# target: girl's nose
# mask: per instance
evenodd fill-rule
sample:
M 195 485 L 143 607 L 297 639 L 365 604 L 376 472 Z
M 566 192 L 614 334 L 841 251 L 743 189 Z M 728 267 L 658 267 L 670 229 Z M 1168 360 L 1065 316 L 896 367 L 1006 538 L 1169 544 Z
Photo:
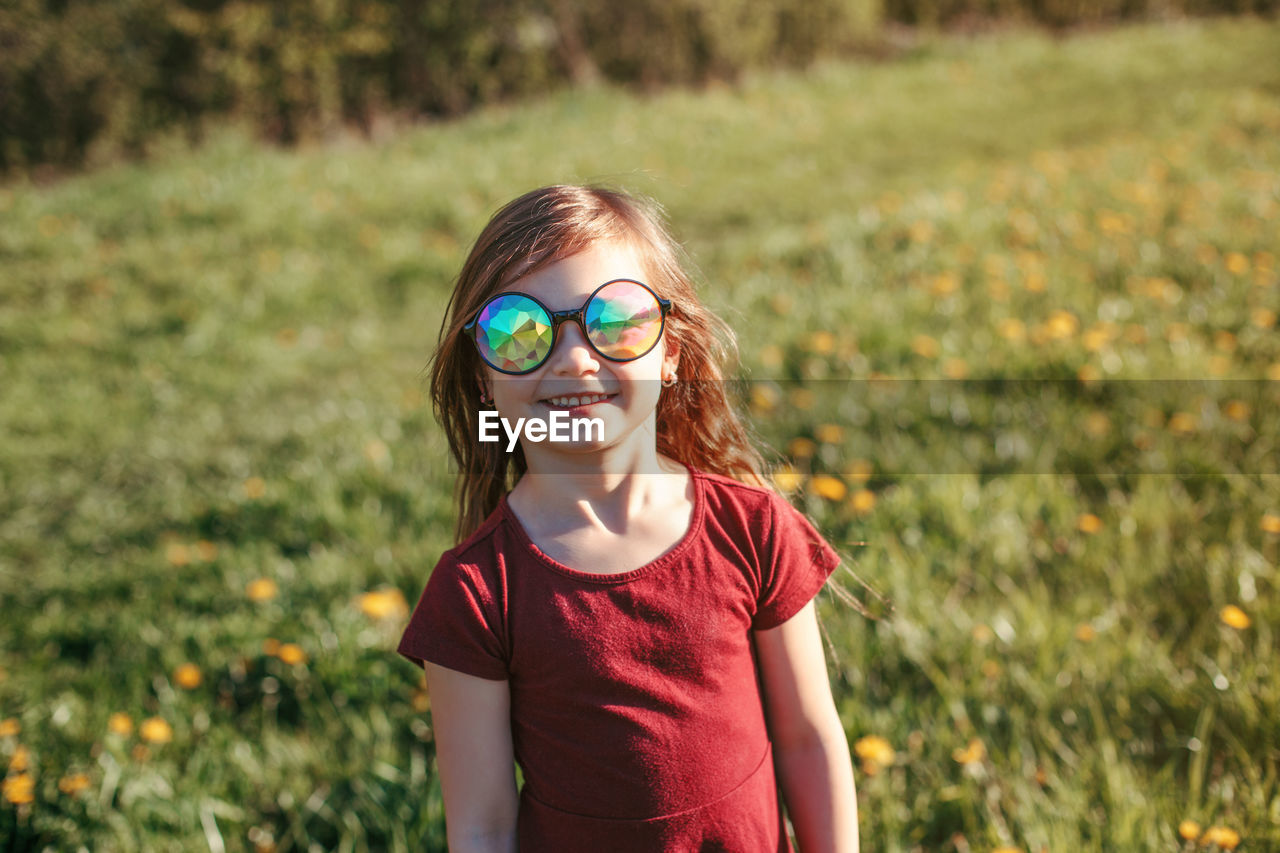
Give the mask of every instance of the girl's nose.
M 563 323 L 558 331 L 554 349 L 549 358 L 553 372 L 559 374 L 574 375 L 586 372 L 593 372 L 599 368 L 598 356 L 586 339 L 578 323 L 572 321 Z

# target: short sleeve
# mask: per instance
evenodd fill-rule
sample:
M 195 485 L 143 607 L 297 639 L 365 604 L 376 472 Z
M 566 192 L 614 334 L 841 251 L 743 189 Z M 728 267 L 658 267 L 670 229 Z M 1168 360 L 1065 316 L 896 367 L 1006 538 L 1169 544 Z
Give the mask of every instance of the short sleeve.
M 435 567 L 397 648 L 398 653 L 419 665 L 426 661 L 471 675 L 492 680 L 506 680 L 509 676 L 505 646 L 501 606 L 492 584 L 486 582 L 478 568 L 458 561 L 447 553 Z
M 764 568 L 761 591 L 752 625 L 753 630 L 766 630 L 781 625 L 801 610 L 819 591 L 840 563 L 840 558 L 806 518 L 782 498 L 778 497 L 771 502 L 771 521 L 765 552 L 770 563 Z

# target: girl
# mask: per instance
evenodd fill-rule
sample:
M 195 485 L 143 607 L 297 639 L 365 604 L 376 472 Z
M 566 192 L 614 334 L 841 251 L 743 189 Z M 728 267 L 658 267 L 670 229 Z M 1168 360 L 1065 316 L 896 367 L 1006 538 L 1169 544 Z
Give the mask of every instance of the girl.
M 805 519 L 763 483 L 761 461 L 729 403 L 721 379 L 733 336 L 696 298 L 675 244 L 654 213 L 623 193 L 592 187 L 556 186 L 530 192 L 499 211 L 479 237 L 459 276 L 433 360 L 432 397 L 460 470 L 458 544 L 439 559 L 398 649 L 425 667 L 451 851 L 725 851 L 767 853 L 792 850 L 782 819 L 778 783 L 803 853 L 858 850 L 856 803 L 848 745 L 832 699 L 812 600 L 840 560 Z M 555 443 L 526 428 L 517 444 L 478 441 L 481 415 L 495 410 L 508 424 L 593 419 L 601 427 Z M 514 763 L 525 781 L 517 792 Z

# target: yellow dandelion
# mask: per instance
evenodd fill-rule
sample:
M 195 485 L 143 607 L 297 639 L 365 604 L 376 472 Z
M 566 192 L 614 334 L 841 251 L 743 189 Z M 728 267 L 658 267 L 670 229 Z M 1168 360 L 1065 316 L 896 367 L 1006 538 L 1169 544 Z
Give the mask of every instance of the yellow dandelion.
M 254 476 L 246 479 L 243 484 L 243 491 L 246 497 L 251 500 L 256 500 L 262 498 L 265 494 L 266 489 L 264 480 L 260 477 Z
M 968 366 L 966 360 L 956 357 L 946 359 L 942 365 L 942 372 L 948 379 L 959 380 L 965 378 L 968 374 Z
M 1241 422 L 1249 420 L 1251 409 L 1247 403 L 1239 400 L 1231 400 L 1226 403 L 1224 407 L 1224 413 L 1229 419 Z
M 133 721 L 129 714 L 122 712 L 116 712 L 111 714 L 108 720 L 108 730 L 112 733 L 121 736 L 127 736 L 133 733 Z
M 1250 266 L 1249 259 L 1242 253 L 1233 251 L 1228 253 L 1225 257 L 1225 265 L 1228 271 L 1234 275 L 1242 276 L 1248 273 Z
M 909 226 L 909 235 L 912 242 L 919 243 L 927 243 L 932 240 L 936 232 L 936 228 L 932 222 L 925 220 L 918 220 Z
M 1272 381 L 1280 381 L 1280 362 L 1276 362 L 1268 366 L 1266 373 L 1268 379 Z
M 64 794 L 73 797 L 90 786 L 90 780 L 87 774 L 81 773 L 76 773 L 65 776 L 59 780 L 58 785 L 59 790 Z
M 958 763 L 965 765 L 972 765 L 982 762 L 986 755 L 986 751 L 984 743 L 978 737 L 970 740 L 966 747 L 957 749 L 953 751 L 953 759 Z
M 930 286 L 930 291 L 934 296 L 943 297 L 950 295 L 959 289 L 960 281 L 957 275 L 952 272 L 943 272 L 933 277 Z
M 841 501 L 847 493 L 847 487 L 843 481 L 830 475 L 817 475 L 810 480 L 810 487 L 813 492 L 823 498 L 832 501 Z
M 1024 277 L 1023 284 L 1024 288 L 1030 292 L 1039 293 L 1045 291 L 1047 286 L 1047 280 L 1045 274 L 1038 269 L 1026 272 Z
M 1008 846 L 1001 846 L 993 850 L 993 853 L 1024 853 L 1020 848 Z
M 1269 329 L 1275 326 L 1277 321 L 1277 315 L 1274 311 L 1264 308 L 1256 308 L 1250 313 L 1251 321 L 1254 326 L 1261 329 Z
M 972 636 L 974 640 L 980 644 L 985 644 L 994 638 L 994 631 L 987 625 L 979 622 L 972 630 Z
M 1059 309 L 1051 313 L 1045 324 L 1046 332 L 1051 339 L 1060 340 L 1072 337 L 1078 330 L 1079 322 L 1075 315 L 1068 311 Z
M 1203 845 L 1213 844 L 1225 850 L 1234 850 L 1239 844 L 1241 839 L 1239 833 L 1232 829 L 1220 826 L 1211 826 L 1202 836 L 1199 843 Z
M 1277 515 L 1268 513 L 1263 515 L 1260 521 L 1260 527 L 1264 532 L 1274 534 L 1280 534 L 1280 515 Z
M 1081 623 L 1075 628 L 1074 635 L 1077 640 L 1081 642 L 1090 642 L 1096 638 L 1096 630 L 1090 623 Z
M 788 453 L 792 458 L 803 459 L 810 458 L 814 453 L 816 449 L 816 443 L 807 437 L 795 437 L 788 443 Z
M 850 504 L 857 515 L 865 515 L 870 513 L 874 509 L 876 502 L 876 495 L 871 491 L 867 489 L 858 489 L 853 494 L 850 500 Z
M 189 690 L 194 689 L 202 683 L 203 677 L 200 669 L 195 663 L 184 663 L 176 668 L 173 675 L 174 681 L 181 687 Z
M 816 397 L 813 391 L 807 388 L 796 388 L 791 391 L 789 398 L 790 405 L 795 409 L 801 411 L 807 411 L 813 408 L 816 401 Z
M 167 545 L 165 552 L 167 562 L 172 566 L 179 567 L 187 565 L 190 561 L 190 553 L 188 547 L 184 543 L 172 542 Z
M 981 664 L 980 669 L 984 677 L 990 680 L 996 679 L 1002 670 L 998 662 L 992 659 L 985 659 Z
M 781 491 L 787 493 L 796 491 L 802 486 L 805 476 L 788 465 L 783 465 L 772 473 L 773 484 Z
M 246 594 L 249 599 L 256 602 L 265 602 L 273 599 L 278 595 L 279 589 L 275 581 L 267 578 L 259 578 L 249 582 L 246 587 Z
M 750 402 L 751 407 L 755 412 L 765 413 L 773 411 L 780 402 L 780 394 L 775 386 L 766 384 L 754 384 L 751 389 Z
M 298 645 L 294 643 L 285 643 L 280 646 L 277 656 L 281 661 L 289 665 L 301 665 L 307 663 L 307 656 L 304 650 Z
M 1077 372 L 1078 379 L 1083 383 L 1088 384 L 1098 381 L 1101 377 L 1101 372 L 1097 366 L 1090 364 L 1086 364 L 1081 366 Z
M 1147 330 L 1143 325 L 1135 323 L 1130 323 L 1125 326 L 1124 331 L 1125 340 L 1130 344 L 1139 345 L 1146 343 L 1148 336 Z
M 1006 318 L 1001 320 L 997 328 L 1000 335 L 1011 342 L 1019 342 L 1026 338 L 1026 326 L 1022 321 L 1016 318 Z
M 930 359 L 936 357 L 939 351 L 939 343 L 933 338 L 924 334 L 919 334 L 914 337 L 911 343 L 911 348 L 913 352 L 923 358 Z
M 21 731 L 21 722 L 16 718 L 7 718 L 0 722 L 0 737 L 16 737 Z
M 1189 435 L 1195 432 L 1198 426 L 1197 420 L 1195 416 L 1186 412 L 1176 412 L 1170 418 L 1167 425 L 1169 430 L 1177 435 L 1184 436 Z
M 1197 822 L 1193 820 L 1183 820 L 1178 827 L 1178 833 L 1184 840 L 1195 840 L 1201 835 L 1202 829 L 1201 825 Z
M 810 337 L 808 343 L 808 348 L 813 352 L 819 354 L 829 354 L 835 351 L 836 338 L 830 331 L 824 330 L 820 330 L 813 333 Z
M 142 739 L 150 743 L 157 744 L 169 743 L 173 737 L 173 730 L 170 724 L 164 719 L 160 717 L 152 717 L 142 721 L 139 727 L 139 733 Z
M 5 779 L 2 784 L 3 797 L 8 802 L 15 805 L 31 804 L 34 800 L 34 780 L 29 774 L 23 773 Z
M 1085 417 L 1083 426 L 1086 434 L 1097 439 L 1106 436 L 1109 432 L 1111 428 L 1111 422 L 1109 416 L 1103 412 L 1099 411 L 1093 411 Z
M 844 471 L 845 477 L 852 482 L 857 483 L 864 483 L 872 477 L 873 467 L 870 461 L 862 458 L 858 458 L 851 461 L 846 467 Z
M 1094 514 L 1090 513 L 1081 513 L 1077 519 L 1077 529 L 1086 534 L 1094 534 L 1098 532 L 1102 529 L 1103 524 L 1100 518 Z
M 881 769 L 892 765 L 896 759 L 896 752 L 886 739 L 878 735 L 868 735 L 856 740 L 854 747 L 855 754 L 862 762 L 862 769 L 868 776 L 874 776 Z
M 814 431 L 815 436 L 819 442 L 826 444 L 838 444 L 842 442 L 843 438 L 843 429 L 837 424 L 824 423 L 817 426 Z
M 197 559 L 203 562 L 211 562 L 217 557 L 218 551 L 217 545 L 207 540 L 200 540 L 195 544 L 194 549 Z
M 359 605 L 362 612 L 368 617 L 378 620 L 397 620 L 405 618 L 408 614 L 408 607 L 407 602 L 401 591 L 396 588 L 390 587 L 365 593 L 359 597 Z
M 31 757 L 30 750 L 25 746 L 20 745 L 16 749 L 11 758 L 8 769 L 12 772 L 17 773 L 21 773 L 29 770 Z
M 1224 352 L 1232 352 L 1238 347 L 1238 340 L 1236 335 L 1229 331 L 1225 330 L 1219 330 L 1214 335 L 1214 344 L 1216 348 Z
M 1226 605 L 1220 612 L 1220 618 L 1223 623 L 1237 630 L 1243 630 L 1248 628 L 1251 624 L 1251 619 L 1242 609 L 1235 605 Z

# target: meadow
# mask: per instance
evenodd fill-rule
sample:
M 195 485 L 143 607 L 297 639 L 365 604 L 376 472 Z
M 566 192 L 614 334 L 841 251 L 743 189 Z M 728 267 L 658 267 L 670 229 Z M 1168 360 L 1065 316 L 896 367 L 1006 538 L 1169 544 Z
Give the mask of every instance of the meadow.
M 444 850 L 443 816 L 422 676 L 391 651 L 439 553 L 452 544 L 452 471 L 421 380 L 454 274 L 488 214 L 521 191 L 550 182 L 603 181 L 658 198 L 696 267 L 706 301 L 739 330 L 741 399 L 776 465 L 775 480 L 848 557 L 845 573 L 820 601 L 835 694 L 856 761 L 864 849 L 894 851 L 1280 850 L 1280 480 L 1275 446 L 1280 438 L 1280 25 L 1264 20 L 1219 20 L 1132 27 L 1055 39 L 1029 32 L 921 40 L 891 64 L 823 63 L 803 72 L 749 74 L 740 84 L 643 96 L 593 86 L 388 135 L 280 151 L 230 128 L 204 145 L 43 185 L 0 185 L 0 848 L 22 850 Z

